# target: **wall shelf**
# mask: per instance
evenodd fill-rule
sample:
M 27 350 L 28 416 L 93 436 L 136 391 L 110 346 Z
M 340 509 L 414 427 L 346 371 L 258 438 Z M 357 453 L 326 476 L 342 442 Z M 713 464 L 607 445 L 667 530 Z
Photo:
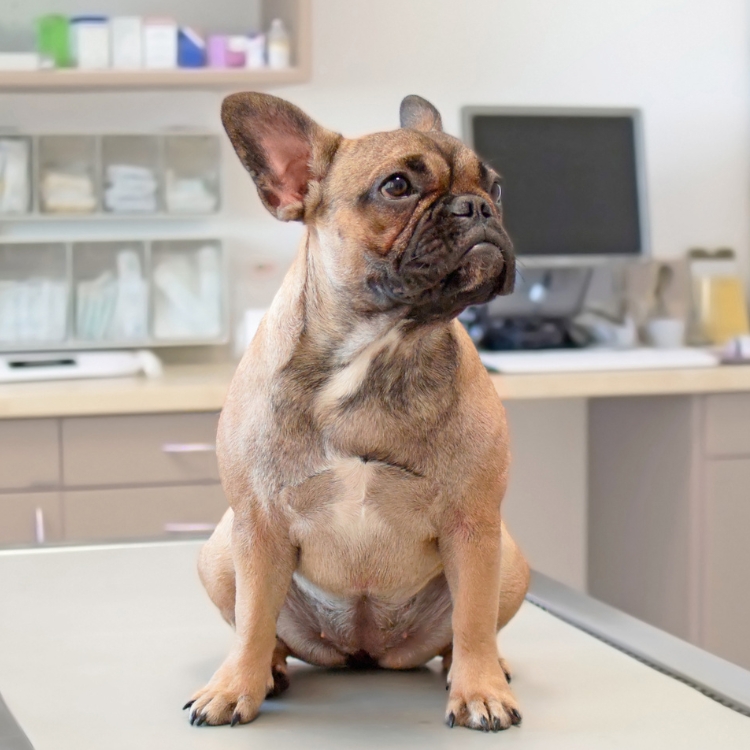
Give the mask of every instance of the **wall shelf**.
M 309 71 L 306 66 L 280 70 L 212 69 L 207 68 L 166 70 L 88 70 L 66 69 L 35 71 L 0 71 L 0 90 L 34 91 L 83 90 L 106 89 L 113 90 L 133 90 L 179 88 L 203 89 L 224 88 L 251 89 L 257 87 L 269 87 L 294 84 L 309 81 Z
M 311 76 L 311 0 L 258 0 L 254 3 L 249 0 L 236 0 L 229 5 L 237 11 L 222 20 L 224 24 L 230 24 L 236 15 L 234 25 L 239 29 L 254 5 L 258 11 L 258 28 L 267 29 L 273 18 L 282 18 L 291 35 L 293 67 L 284 70 L 218 69 L 205 68 L 164 70 L 147 69 L 127 70 L 104 69 L 100 70 L 62 69 L 22 71 L 0 70 L 0 92 L 17 91 L 45 91 L 50 92 L 108 90 L 118 91 L 172 89 L 246 89 L 268 88 L 307 82 Z M 38 8 L 34 1 L 25 6 L 18 2 L 11 19 L 16 25 L 27 23 L 31 29 Z M 192 16 L 186 10 L 188 21 Z

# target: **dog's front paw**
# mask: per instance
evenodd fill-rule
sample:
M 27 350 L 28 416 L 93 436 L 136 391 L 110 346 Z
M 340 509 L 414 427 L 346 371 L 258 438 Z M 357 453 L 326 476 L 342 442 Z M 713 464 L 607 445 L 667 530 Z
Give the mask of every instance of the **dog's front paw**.
M 453 673 L 446 715 L 446 722 L 450 728 L 456 725 L 484 731 L 499 731 L 521 723 L 521 716 L 517 703 L 509 687 L 503 669 L 493 669 L 490 674 L 482 674 L 483 670 L 473 675 L 467 671 L 465 678 Z
M 274 678 L 269 674 L 268 679 L 257 679 L 252 673 L 251 669 L 242 669 L 228 659 L 217 671 L 207 685 L 192 696 L 183 708 L 190 709 L 189 718 L 191 724 L 197 726 L 204 725 L 239 724 L 251 722 L 257 715 L 264 699 L 274 688 Z

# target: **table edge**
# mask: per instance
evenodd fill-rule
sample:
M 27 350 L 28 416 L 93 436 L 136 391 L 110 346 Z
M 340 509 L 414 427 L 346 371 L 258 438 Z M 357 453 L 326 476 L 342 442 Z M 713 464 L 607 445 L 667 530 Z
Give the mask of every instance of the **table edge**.
M 579 592 L 534 570 L 527 600 L 547 612 L 655 669 L 692 687 L 708 697 L 737 712 L 750 717 L 750 671 L 723 659 L 587 595 Z

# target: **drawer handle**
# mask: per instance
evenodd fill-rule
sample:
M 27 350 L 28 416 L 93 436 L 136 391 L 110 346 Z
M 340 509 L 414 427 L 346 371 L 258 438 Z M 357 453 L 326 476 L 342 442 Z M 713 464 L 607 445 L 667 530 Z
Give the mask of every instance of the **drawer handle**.
M 215 452 L 216 448 L 215 444 L 207 443 L 166 443 L 162 445 L 162 452 L 169 454 L 186 453 L 192 453 Z
M 35 541 L 39 544 L 44 544 L 46 540 L 45 525 L 44 513 L 42 508 L 37 507 L 35 510 Z
M 216 524 L 206 523 L 177 523 L 169 522 L 164 525 L 164 531 L 167 533 L 197 533 L 212 532 L 216 529 Z

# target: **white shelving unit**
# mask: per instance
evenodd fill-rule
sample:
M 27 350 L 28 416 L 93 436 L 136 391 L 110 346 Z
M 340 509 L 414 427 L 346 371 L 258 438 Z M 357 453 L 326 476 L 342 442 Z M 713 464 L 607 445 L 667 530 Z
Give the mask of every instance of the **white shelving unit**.
M 0 213 L 0 222 L 55 221 L 88 221 L 94 219 L 173 219 L 186 220 L 215 216 L 221 209 L 221 149 L 220 136 L 202 131 L 177 130 L 158 133 L 58 134 L 42 134 L 0 133 L 0 139 L 7 138 L 25 141 L 30 148 L 29 181 L 31 195 L 27 212 Z M 114 210 L 105 198 L 108 185 L 108 166 L 128 165 L 151 172 L 156 183 L 153 210 Z M 90 210 L 63 210 L 50 206 L 45 194 L 45 178 L 52 173 L 76 175 L 90 182 L 94 204 Z M 204 206 L 180 204 L 176 192 L 178 180 L 192 181 L 193 187 L 202 186 Z
M 187 239 L 132 240 L 126 239 L 74 242 L 20 242 L 0 243 L 0 352 L 53 351 L 214 345 L 228 342 L 228 304 L 226 259 L 221 240 L 214 238 L 191 238 Z M 123 327 L 115 324 L 116 310 L 122 304 L 131 305 L 131 313 L 125 317 L 132 333 L 118 336 Z M 123 283 L 123 266 L 136 263 L 128 285 Z M 132 305 L 142 306 L 140 312 L 132 312 Z M 132 276 L 141 280 L 133 289 Z M 139 331 L 138 319 L 143 321 Z
M 260 28 L 268 28 L 271 18 L 281 17 L 291 34 L 293 55 L 292 67 L 282 70 L 213 69 L 209 68 L 164 70 L 85 70 L 71 69 L 24 71 L 0 71 L 0 91 L 138 90 L 183 88 L 204 89 L 250 89 L 289 85 L 309 81 L 311 74 L 311 0 L 261 0 L 258 12 Z M 42 13 L 55 11 L 55 3 L 28 0 L 11 9 L 15 15 L 9 20 L 17 24 L 22 20 L 33 29 L 33 19 Z M 101 0 L 98 4 L 85 4 L 85 12 L 91 12 L 92 7 L 110 15 L 134 13 L 132 5 L 124 0 Z M 176 16 L 181 20 L 195 14 L 194 2 L 181 2 L 176 7 Z M 234 8 L 236 17 L 242 19 L 248 0 L 222 4 Z M 235 22 L 227 15 L 223 14 L 213 21 L 221 28 L 233 26 Z M 59 3 L 58 12 L 75 14 L 72 3 Z M 153 7 L 148 12 L 165 12 L 162 7 Z M 237 25 L 236 34 L 246 30 Z

